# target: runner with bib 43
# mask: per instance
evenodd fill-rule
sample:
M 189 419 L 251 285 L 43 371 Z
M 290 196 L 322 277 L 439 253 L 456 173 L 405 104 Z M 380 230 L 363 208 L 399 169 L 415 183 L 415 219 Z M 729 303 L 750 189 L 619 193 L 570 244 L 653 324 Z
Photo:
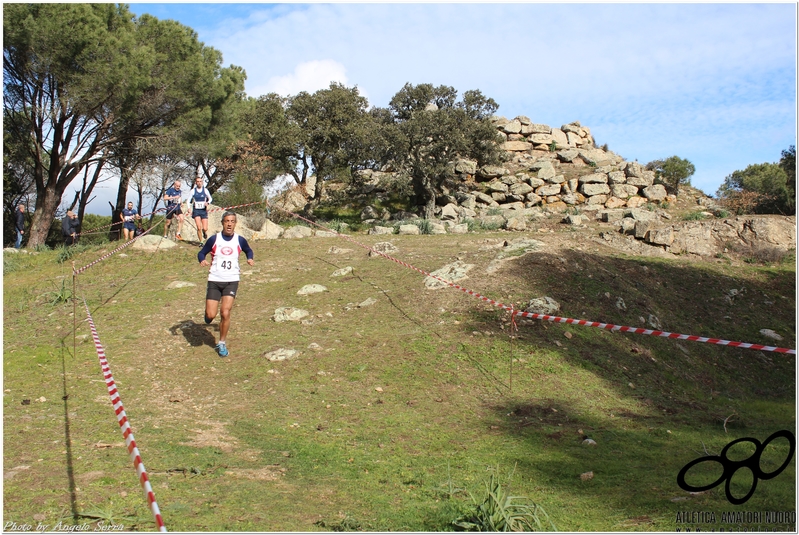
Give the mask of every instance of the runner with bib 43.
M 215 234 L 208 239 L 198 254 L 198 260 L 202 266 L 210 266 L 206 295 L 205 322 L 210 325 L 220 310 L 221 318 L 219 327 L 220 337 L 219 343 L 215 347 L 220 357 L 227 357 L 229 352 L 226 346 L 226 338 L 230 325 L 230 317 L 240 278 L 239 257 L 240 253 L 244 252 L 250 266 L 254 266 L 253 252 L 246 240 L 234 232 L 237 220 L 235 212 L 225 212 L 222 218 L 222 232 Z M 206 261 L 206 257 L 209 253 L 213 254 L 211 262 Z

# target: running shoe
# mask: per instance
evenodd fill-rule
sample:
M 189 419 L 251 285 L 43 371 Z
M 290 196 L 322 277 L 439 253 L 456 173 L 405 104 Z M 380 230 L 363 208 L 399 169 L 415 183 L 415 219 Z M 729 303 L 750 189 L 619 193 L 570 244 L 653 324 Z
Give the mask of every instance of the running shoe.
M 220 357 L 226 357 L 230 354 L 229 353 L 224 342 L 220 342 L 215 348 L 217 351 Z
M 179 233 L 175 235 L 177 240 L 182 240 L 181 234 Z

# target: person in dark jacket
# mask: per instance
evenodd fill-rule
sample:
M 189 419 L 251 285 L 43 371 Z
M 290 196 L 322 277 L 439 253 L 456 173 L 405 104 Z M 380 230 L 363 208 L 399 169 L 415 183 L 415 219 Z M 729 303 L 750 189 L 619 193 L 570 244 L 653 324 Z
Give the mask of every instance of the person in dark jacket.
M 64 243 L 68 246 L 77 243 L 77 235 L 79 224 L 78 218 L 76 214 L 70 210 L 62 220 L 62 235 L 64 238 Z
M 17 237 L 15 245 L 15 249 L 20 249 L 24 233 L 25 217 L 24 213 L 25 211 L 25 207 L 23 204 L 19 204 L 15 213 L 15 226 L 17 234 Z

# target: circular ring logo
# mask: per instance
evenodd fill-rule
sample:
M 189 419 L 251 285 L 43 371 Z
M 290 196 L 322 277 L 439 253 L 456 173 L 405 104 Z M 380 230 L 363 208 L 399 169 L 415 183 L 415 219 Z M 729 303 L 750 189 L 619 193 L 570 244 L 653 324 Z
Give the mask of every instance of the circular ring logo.
M 683 467 L 677 477 L 677 484 L 684 490 L 691 492 L 700 492 L 714 488 L 726 480 L 725 487 L 725 493 L 728 501 L 734 505 L 740 505 L 749 500 L 755 491 L 759 480 L 769 480 L 780 474 L 788 465 L 793 457 L 796 447 L 796 441 L 794 435 L 789 430 L 782 430 L 774 433 L 761 444 L 756 438 L 739 438 L 726 445 L 718 456 L 711 456 L 701 457 L 690 462 Z M 761 457 L 769 442 L 782 436 L 788 440 L 790 447 L 789 453 L 780 467 L 771 472 L 764 472 L 760 466 Z M 687 484 L 685 478 L 688 471 L 695 466 L 704 462 L 717 462 L 721 464 L 723 469 L 722 475 L 713 483 L 698 487 Z M 753 473 L 753 481 L 749 492 L 742 498 L 735 498 L 732 494 L 730 488 L 731 481 L 734 475 L 741 468 L 747 468 Z M 727 456 L 728 451 L 735 445 L 743 442 L 749 442 L 755 445 L 755 452 L 748 458 L 738 461 L 730 460 Z
M 227 246 L 223 246 L 220 250 L 220 254 L 225 255 L 229 255 L 233 254 L 233 250 L 231 247 Z

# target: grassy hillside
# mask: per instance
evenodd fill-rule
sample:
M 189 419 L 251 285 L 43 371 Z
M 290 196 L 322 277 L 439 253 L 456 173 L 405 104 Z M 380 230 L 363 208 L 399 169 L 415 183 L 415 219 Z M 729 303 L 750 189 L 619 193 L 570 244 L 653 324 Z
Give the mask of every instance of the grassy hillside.
M 228 343 L 232 356 L 222 360 L 213 351 L 218 320 L 209 328 L 202 322 L 206 274 L 189 244 L 154 254 L 127 249 L 80 275 L 77 294 L 89 304 L 166 524 L 171 531 L 438 531 L 454 529 L 451 522 L 473 509 L 470 495 L 482 502 L 487 478 L 495 470 L 514 496 L 526 496 L 542 507 L 558 530 L 617 531 L 734 528 L 721 522 L 722 511 L 795 511 L 795 459 L 778 477 L 760 482 L 747 504 L 733 507 L 725 498 L 724 485 L 694 495 L 677 487 L 679 469 L 696 457 L 718 453 L 731 440 L 749 436 L 762 441 L 779 429 L 795 430 L 795 360 L 793 356 L 524 320 L 513 340 L 507 313 L 453 289 L 426 290 L 421 275 L 334 237 L 254 242 L 256 266 L 244 268 Z M 73 355 L 73 304 L 64 300 L 72 280 L 70 268 L 54 252 L 4 257 L 4 521 L 31 524 L 115 523 L 133 531 L 154 529 L 107 394 L 81 302 L 77 310 L 77 347 Z M 428 236 L 357 236 L 365 244 L 389 240 L 401 249 L 395 256 L 430 272 L 458 259 L 475 266 L 461 284 L 501 302 L 524 306 L 530 298 L 549 295 L 561 303 L 561 315 L 634 326 L 653 315 L 665 330 L 766 344 L 759 330 L 768 327 L 786 338 L 776 345 L 795 347 L 795 268 L 790 264 L 759 266 L 722 261 L 668 260 L 622 256 L 576 233 L 532 234 L 545 244 L 534 251 L 508 260 L 491 276 L 484 270 L 499 255 L 495 240 L 519 237 L 510 233 Z M 788 442 L 779 438 L 766 449 L 760 464 L 765 472 L 776 470 L 788 453 Z M 279 305 L 308 309 L 307 322 L 275 323 L 270 319 Z M 744 496 L 752 484 L 751 474 L 741 469 L 731 482 L 734 496 Z M 683 512 L 714 512 L 715 524 L 677 523 Z M 282 347 L 302 352 L 293 359 L 270 363 L 262 354 Z M 74 257 L 79 268 L 111 249 L 93 246 Z M 719 477 L 718 466 L 692 472 L 696 484 Z M 310 283 L 324 284 L 329 291 L 302 297 L 296 291 Z M 754 452 L 752 443 L 743 443 L 732 452 L 738 460 Z M 165 289 L 174 280 L 194 282 L 194 288 Z M 331 279 L 333 270 L 353 266 L 353 275 Z M 767 527 L 794 531 L 794 523 Z M 352 251 L 333 255 L 332 245 Z M 376 304 L 357 307 L 371 297 Z M 589 436 L 597 446 L 582 445 Z

